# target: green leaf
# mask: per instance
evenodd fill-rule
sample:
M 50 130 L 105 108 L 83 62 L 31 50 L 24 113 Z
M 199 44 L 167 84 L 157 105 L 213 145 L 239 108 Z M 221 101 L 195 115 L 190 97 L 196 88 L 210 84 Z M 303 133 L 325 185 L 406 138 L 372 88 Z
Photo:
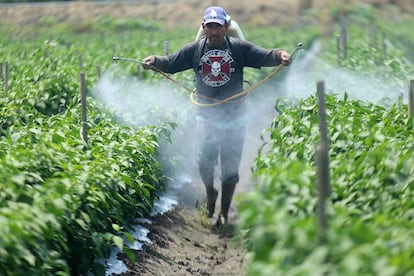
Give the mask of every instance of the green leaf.
M 115 246 L 117 246 L 122 252 L 123 248 L 123 239 L 121 237 L 117 236 L 113 235 L 115 236 L 112 236 L 112 240 Z
M 117 224 L 112 223 L 112 227 L 116 232 L 120 232 L 121 228 L 118 224 Z

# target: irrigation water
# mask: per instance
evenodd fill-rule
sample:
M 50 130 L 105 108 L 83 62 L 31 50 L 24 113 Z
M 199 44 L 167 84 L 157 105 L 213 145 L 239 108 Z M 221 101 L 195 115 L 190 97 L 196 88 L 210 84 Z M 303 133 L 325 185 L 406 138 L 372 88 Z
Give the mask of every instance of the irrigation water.
M 167 210 L 177 203 L 177 196 L 193 205 L 203 187 L 199 187 L 194 190 L 189 189 L 190 185 L 198 177 L 198 169 L 196 165 L 197 151 L 197 124 L 195 112 L 195 106 L 191 104 L 188 93 L 182 91 L 174 84 L 165 80 L 154 82 L 140 80 L 123 69 L 121 65 L 117 64 L 110 67 L 103 75 L 92 91 L 92 96 L 100 101 L 119 119 L 119 123 L 137 128 L 149 125 L 159 125 L 166 121 L 178 123 L 176 127 L 171 134 L 171 143 L 161 141 L 161 162 L 172 181 L 167 184 L 167 191 L 154 206 L 153 215 Z M 316 41 L 311 47 L 298 53 L 292 64 L 282 70 L 287 70 L 283 79 L 276 79 L 277 85 L 273 79 L 261 87 L 255 89 L 247 99 L 249 108 L 248 125 L 242 162 L 240 170 L 242 177 L 249 177 L 253 160 L 257 154 L 257 150 L 263 142 L 259 138 L 262 131 L 266 129 L 277 114 L 274 109 L 274 103 L 279 96 L 289 99 L 302 99 L 315 94 L 317 81 L 323 80 L 328 93 L 345 94 L 350 98 L 377 103 L 387 100 L 395 102 L 404 92 L 404 88 L 400 85 L 392 84 L 386 80 L 373 77 L 362 72 L 353 72 L 334 66 L 322 61 L 319 57 L 321 49 L 320 43 Z M 119 252 L 114 249 L 109 259 L 104 261 L 108 267 L 107 274 L 118 274 L 126 271 L 126 266 L 115 257 Z M 144 226 L 138 225 L 134 232 L 134 236 L 137 241 L 132 244 L 125 242 L 130 248 L 139 250 L 143 243 L 151 243 L 146 237 L 148 232 Z M 138 223 L 150 223 L 150 221 L 138 221 Z
M 124 241 L 125 246 L 133 250 L 142 250 L 144 244 L 150 245 L 152 242 L 148 237 L 150 230 L 144 226 L 152 224 L 151 220 L 147 218 L 137 218 L 136 223 L 132 226 L 133 232 L 132 230 L 131 234 L 134 240 L 133 243 L 125 238 Z M 117 258 L 118 254 L 121 253 L 120 249 L 117 247 L 113 247 L 113 248 L 108 259 L 105 260 L 103 259 L 97 261 L 106 267 L 105 275 L 112 275 L 121 274 L 127 272 L 128 268 L 126 264 L 121 260 Z M 171 209 L 177 202 L 172 195 L 163 195 L 155 202 L 153 210 L 151 212 L 151 216 L 154 216 L 158 214 L 162 214 L 167 211 Z

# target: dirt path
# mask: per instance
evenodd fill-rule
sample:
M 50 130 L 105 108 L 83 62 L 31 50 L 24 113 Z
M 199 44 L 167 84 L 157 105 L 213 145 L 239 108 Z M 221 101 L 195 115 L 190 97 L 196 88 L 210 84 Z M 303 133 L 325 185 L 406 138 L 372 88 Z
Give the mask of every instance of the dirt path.
M 229 227 L 218 230 L 214 227 L 220 207 L 220 197 L 217 201 L 216 211 L 212 219 L 207 218 L 200 207 L 205 197 L 204 187 L 197 174 L 169 190 L 172 194 L 176 195 L 178 203 L 171 211 L 149 218 L 153 223 L 142 225 L 151 231 L 148 235 L 153 244 L 145 245 L 141 251 L 136 251 L 136 264 L 131 263 L 125 256 L 121 257 L 128 266 L 128 272 L 121 275 L 141 275 L 145 276 L 178 275 L 188 275 L 217 276 L 224 275 L 229 276 L 234 275 L 241 276 L 246 275 L 248 260 L 243 249 L 243 245 L 236 235 L 237 211 L 234 199 L 229 211 Z M 252 188 L 251 175 L 251 165 L 257 154 L 258 140 L 258 132 L 251 129 L 247 133 L 244 151 L 240 169 L 240 181 L 236 188 L 235 194 L 246 192 Z M 219 181 L 217 179 L 216 188 L 220 189 Z M 264 122 L 260 129 L 269 122 Z
M 198 209 L 181 205 L 162 215 L 155 216 L 152 220 L 152 224 L 147 226 L 150 231 L 149 238 L 153 241 L 151 245 L 144 246 L 143 250 L 136 252 L 137 263 L 133 264 L 125 260 L 128 267 L 129 271 L 122 275 L 142 275 L 146 276 L 177 275 L 246 275 L 245 271 L 246 263 L 242 263 L 243 253 L 241 243 L 233 238 L 229 231 L 215 231 L 210 228 L 215 223 L 212 221 L 202 221 Z
M 170 211 L 150 218 L 152 224 L 145 224 L 144 227 L 150 230 L 148 237 L 153 243 L 144 245 L 143 249 L 135 252 L 137 263 L 132 263 L 124 256 L 120 256 L 128 266 L 128 272 L 121 275 L 141 275 L 145 276 L 178 275 L 201 275 L 205 276 L 212 275 L 246 275 L 247 262 L 244 253 L 241 242 L 235 234 L 235 224 L 237 220 L 237 212 L 235 206 L 231 206 L 229 213 L 229 227 L 217 229 L 215 225 L 217 211 L 213 218 L 208 219 L 202 209 L 204 196 L 201 184 L 196 179 L 179 189 L 172 192 L 177 195 L 178 204 Z M 220 200 L 217 201 L 216 211 L 220 209 Z M 247 185 L 247 182 L 242 182 L 240 187 Z

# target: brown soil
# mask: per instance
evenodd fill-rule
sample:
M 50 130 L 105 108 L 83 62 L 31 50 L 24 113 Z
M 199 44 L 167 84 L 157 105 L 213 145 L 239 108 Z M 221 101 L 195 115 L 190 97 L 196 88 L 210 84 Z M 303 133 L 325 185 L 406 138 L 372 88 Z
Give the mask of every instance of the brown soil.
M 152 241 L 152 245 L 145 245 L 142 251 L 136 251 L 136 263 L 131 263 L 123 256 L 124 262 L 128 265 L 129 271 L 122 275 L 141 275 L 145 276 L 164 275 L 246 275 L 246 264 L 243 260 L 243 252 L 241 248 L 241 243 L 234 238 L 232 233 L 234 225 L 222 230 L 216 230 L 212 229 L 213 221 L 203 223 L 197 211 L 193 208 L 181 205 L 166 213 L 152 218 L 152 224 L 145 225 L 150 231 L 149 237 Z
M 213 218 L 207 218 L 205 212 L 205 190 L 198 174 L 197 166 L 193 163 L 189 168 L 193 175 L 183 181 L 182 185 L 171 185 L 168 190 L 176 196 L 178 203 L 170 212 L 150 218 L 153 223 L 142 225 L 150 230 L 149 238 L 153 241 L 151 245 L 144 245 L 143 251 L 135 251 L 136 263 L 131 263 L 123 256 L 129 270 L 123 275 L 142 275 L 146 276 L 155 275 L 199 275 L 206 276 L 235 275 L 240 276 L 247 275 L 247 267 L 249 263 L 249 256 L 243 248 L 243 242 L 237 232 L 237 198 L 240 194 L 251 190 L 253 185 L 251 177 L 251 167 L 257 155 L 257 151 L 262 142 L 259 138 L 260 131 L 269 126 L 273 117 L 260 116 L 261 120 L 251 120 L 247 130 L 244 149 L 240 167 L 240 182 L 236 185 L 235 195 L 229 211 L 229 226 L 216 228 L 216 222 L 220 207 L 220 199 L 221 193 L 219 177 L 219 170 L 216 175 L 215 187 L 220 191 Z
M 160 276 L 165 275 L 199 275 L 206 276 L 235 275 L 240 276 L 247 275 L 248 258 L 242 242 L 237 234 L 236 224 L 237 220 L 237 212 L 235 199 L 229 211 L 229 225 L 222 227 L 216 227 L 217 215 L 220 209 L 220 196 L 217 200 L 216 211 L 213 218 L 206 218 L 204 203 L 205 194 L 203 185 L 197 174 L 190 181 L 178 189 L 170 189 L 177 197 L 178 205 L 168 212 L 149 218 L 153 223 L 142 225 L 150 230 L 149 237 L 153 243 L 145 245 L 141 251 L 135 251 L 136 262 L 132 263 L 124 256 L 117 256 L 128 265 L 128 271 L 122 275 Z M 252 188 L 250 167 L 257 152 L 258 140 L 255 135 L 257 124 L 255 128 L 251 127 L 246 138 L 245 151 L 241 162 L 240 175 L 241 180 L 236 187 L 235 198 L 240 193 L 246 192 Z M 220 192 L 220 186 L 217 178 L 216 187 Z M 269 123 L 263 121 L 263 125 Z
M 245 25 L 258 26 L 271 25 L 275 26 L 282 25 L 297 26 L 303 9 L 310 8 L 315 8 L 318 12 L 311 16 L 323 26 L 328 23 L 333 23 L 329 7 L 337 5 L 330 0 L 320 0 L 316 1 L 306 0 L 280 0 L 276 1 L 260 0 L 253 1 L 249 0 L 228 0 L 224 1 L 208 0 L 199 1 L 189 0 L 142 0 L 140 1 L 108 1 L 107 5 L 95 4 L 90 1 L 76 1 L 56 3 L 52 2 L 39 5 L 24 4 L 14 5 L 0 5 L 0 23 L 25 25 L 41 21 L 45 17 L 67 22 L 74 26 L 88 25 L 104 14 L 120 18 L 148 18 L 162 22 L 165 29 L 174 28 L 178 26 L 198 29 L 201 20 L 202 10 L 211 5 L 221 5 L 235 19 Z M 393 3 L 400 12 L 391 14 L 400 17 L 401 13 L 412 14 L 414 10 L 413 0 L 367 0 L 363 1 L 357 0 L 346 0 L 340 8 L 345 12 L 349 3 L 370 3 L 379 9 L 390 10 L 387 5 Z
M 87 24 L 94 21 L 98 17 L 104 15 L 110 15 L 121 18 L 147 18 L 157 20 L 163 23 L 166 28 L 175 26 L 188 27 L 196 26 L 197 28 L 201 22 L 203 9 L 211 5 L 221 5 L 240 21 L 245 24 L 252 23 L 250 24 L 260 25 L 272 23 L 276 24 L 285 21 L 291 21 L 292 15 L 298 13 L 298 4 L 299 0 L 281 0 L 277 1 L 257 0 L 253 6 L 251 0 L 228 0 L 221 3 L 216 3 L 219 1 L 197 1 L 185 0 L 167 1 L 163 0 L 155 1 L 144 1 L 130 1 L 126 2 L 118 1 L 108 1 L 109 5 L 99 5 L 86 1 L 78 1 L 68 2 L 57 5 L 52 3 L 39 5 L 22 4 L 18 6 L 0 6 L 0 22 L 8 24 L 29 24 L 37 22 L 44 17 L 53 17 L 62 22 L 63 21 L 73 24 Z

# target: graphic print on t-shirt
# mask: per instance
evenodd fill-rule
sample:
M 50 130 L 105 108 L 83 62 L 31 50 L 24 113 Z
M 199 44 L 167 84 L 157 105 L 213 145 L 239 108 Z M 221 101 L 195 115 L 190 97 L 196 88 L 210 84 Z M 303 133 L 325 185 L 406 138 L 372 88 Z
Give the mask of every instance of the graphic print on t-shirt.
M 202 71 L 201 73 L 203 82 L 209 86 L 213 87 L 217 87 L 221 86 L 225 84 L 229 81 L 231 77 L 231 73 L 235 71 L 233 59 L 228 50 L 222 50 L 214 49 L 216 50 L 211 50 L 205 53 L 201 58 Z

